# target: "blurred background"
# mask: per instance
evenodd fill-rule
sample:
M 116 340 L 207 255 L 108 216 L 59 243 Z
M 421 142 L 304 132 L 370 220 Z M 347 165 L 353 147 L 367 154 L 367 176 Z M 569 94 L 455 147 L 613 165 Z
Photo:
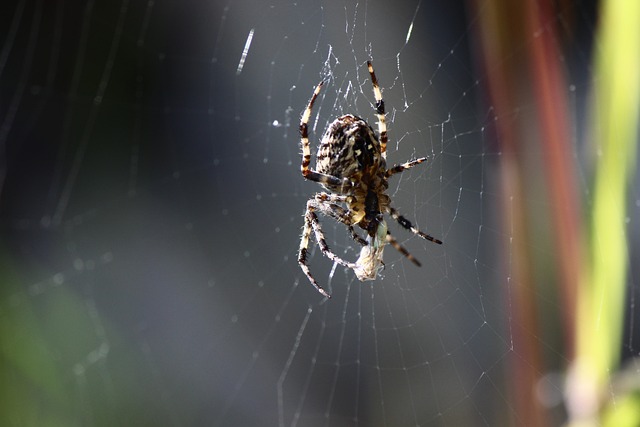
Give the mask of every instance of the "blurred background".
M 528 0 L 520 3 L 496 0 L 386 2 L 374 0 L 321 3 L 311 1 L 13 0 L 0 5 L 0 425 L 13 426 L 83 425 L 251 426 L 640 425 L 638 342 L 638 259 L 640 191 L 636 172 L 640 83 L 640 9 L 633 2 Z M 322 187 L 300 177 L 299 119 L 318 81 L 326 81 L 309 123 L 313 153 L 328 123 L 341 114 L 354 113 L 374 124 L 373 95 L 365 61 L 372 60 L 385 98 L 389 131 L 388 162 L 393 164 L 424 156 L 430 161 L 392 178 L 388 192 L 397 208 L 420 228 L 445 242 L 440 246 L 418 239 L 389 220 L 389 230 L 423 265 L 419 269 L 388 247 L 382 277 L 365 284 L 323 256 L 311 240 L 311 273 L 334 297 L 326 301 L 309 283 L 296 262 L 305 202 Z M 355 261 L 359 251 L 343 226 L 321 217 L 328 244 L 340 256 Z

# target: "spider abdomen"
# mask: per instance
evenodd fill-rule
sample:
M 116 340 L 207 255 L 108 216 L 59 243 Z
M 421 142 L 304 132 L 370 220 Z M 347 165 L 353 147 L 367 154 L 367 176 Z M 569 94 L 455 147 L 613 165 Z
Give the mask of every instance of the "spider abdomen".
M 374 131 L 368 123 L 359 117 L 350 114 L 339 117 L 332 122 L 325 133 L 318 148 L 316 170 L 319 172 L 340 178 L 346 178 L 354 182 L 366 182 L 373 180 L 380 170 L 384 170 L 386 166 L 381 154 L 380 144 Z M 324 186 L 333 191 L 339 191 L 339 189 L 326 185 Z

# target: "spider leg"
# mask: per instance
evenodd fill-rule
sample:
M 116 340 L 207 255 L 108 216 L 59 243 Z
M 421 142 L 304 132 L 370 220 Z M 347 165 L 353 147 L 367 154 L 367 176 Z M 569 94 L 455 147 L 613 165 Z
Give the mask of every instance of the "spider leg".
M 386 148 L 388 139 L 385 115 L 385 106 L 380 87 L 371 62 L 367 61 L 368 70 L 369 72 L 373 87 L 374 95 L 376 104 L 375 105 L 376 114 L 378 118 L 378 126 L 380 145 L 382 157 L 386 160 Z
M 334 203 L 327 203 L 330 202 L 346 202 L 351 196 L 331 194 L 322 192 L 315 195 L 314 198 L 317 203 L 314 206 L 326 215 L 332 217 L 337 221 L 343 223 L 347 228 L 352 238 L 358 243 L 363 246 L 367 244 L 366 240 L 359 236 L 352 225 L 351 217 L 346 209 Z
M 385 177 L 388 178 L 395 174 L 400 173 L 407 169 L 409 169 L 428 160 L 425 156 L 424 158 L 419 158 L 399 165 L 395 165 L 387 170 L 385 173 Z
M 320 202 L 331 202 L 346 203 L 351 200 L 352 200 L 353 196 L 322 192 L 314 194 L 314 199 Z
M 302 116 L 300 124 L 302 154 L 301 173 L 307 179 L 324 184 L 335 186 L 346 185 L 345 181 L 330 175 L 317 172 L 309 168 L 311 157 L 311 152 L 308 133 L 308 123 L 310 118 L 313 105 L 319 93 L 324 82 L 321 81 L 316 87 L 312 96 Z
M 316 240 L 323 254 L 332 261 L 349 268 L 353 269 L 357 267 L 356 264 L 344 260 L 332 252 L 329 248 L 324 237 L 324 235 L 317 216 L 314 211 L 316 210 L 312 205 L 308 203 L 307 208 L 307 212 L 305 216 L 305 220 L 308 221 L 311 225 L 315 234 Z
M 389 243 L 398 251 L 411 261 L 417 266 L 420 268 L 421 264 L 413 255 L 409 253 L 407 249 L 402 246 L 392 235 L 388 233 L 386 237 L 387 242 Z
M 310 199 L 307 203 L 307 209 L 305 213 L 305 222 L 299 250 L 298 261 L 303 271 L 315 288 L 325 297 L 330 298 L 330 296 L 317 282 L 312 276 L 306 262 L 307 249 L 311 232 L 313 230 L 317 242 L 323 254 L 332 261 L 339 264 L 355 270 L 359 265 L 344 260 L 331 251 L 327 244 L 315 210 L 319 210 L 324 213 L 324 209 L 318 208 L 316 200 Z
M 330 204 L 325 208 L 318 209 L 325 214 L 344 224 L 347 228 L 353 240 L 363 246 L 368 245 L 367 241 L 358 235 L 354 228 L 349 222 L 349 217 L 345 209 L 340 206 L 334 204 Z
M 393 207 L 389 207 L 389 212 L 392 217 L 404 228 L 425 239 L 437 244 L 442 244 L 442 241 L 431 236 L 419 230 L 419 229 L 412 225 L 412 223 L 404 217 Z
M 311 233 L 312 227 L 311 223 L 307 219 L 305 214 L 305 221 L 301 240 L 299 249 L 298 258 L 298 262 L 302 270 L 305 274 L 311 283 L 316 289 L 320 293 L 327 298 L 330 299 L 331 297 L 317 282 L 313 277 L 311 273 L 307 264 L 307 251 L 309 242 L 309 238 Z

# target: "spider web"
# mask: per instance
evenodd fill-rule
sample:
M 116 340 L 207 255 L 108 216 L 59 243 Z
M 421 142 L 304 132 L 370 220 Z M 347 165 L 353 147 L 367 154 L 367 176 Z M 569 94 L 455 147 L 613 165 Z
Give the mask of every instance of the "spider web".
M 12 409 L 1 419 L 9 425 L 485 425 L 526 424 L 510 383 L 514 358 L 533 366 L 535 356 L 515 345 L 514 330 L 522 331 L 514 311 L 512 217 L 500 209 L 509 202 L 501 192 L 498 170 L 503 154 L 495 129 L 502 122 L 520 122 L 537 113 L 531 99 L 499 116 L 487 93 L 488 77 L 479 64 L 479 18 L 490 2 L 362 1 L 339 4 L 304 1 L 253 2 L 65 1 L 22 0 L 2 5 L 0 37 L 1 203 L 3 287 L 0 298 L 3 350 L 3 399 Z M 429 161 L 390 179 L 389 193 L 395 207 L 422 230 L 445 242 L 440 246 L 421 240 L 388 219 L 390 232 L 423 264 L 419 269 L 388 246 L 381 279 L 360 284 L 351 272 L 329 262 L 311 241 L 311 273 L 334 297 L 326 302 L 309 284 L 296 261 L 305 201 L 321 187 L 301 179 L 298 121 L 316 83 L 326 81 L 309 123 L 313 150 L 327 125 L 338 115 L 353 113 L 374 124 L 373 91 L 365 65 L 371 58 L 384 94 L 389 130 L 388 163 L 395 164 L 426 155 Z M 570 358 L 557 329 L 562 305 L 547 287 L 533 291 L 544 307 L 538 331 L 524 331 L 539 344 L 544 360 L 538 395 L 550 413 L 548 424 L 557 425 L 565 420 L 559 374 Z M 589 2 L 569 1 L 577 37 L 567 58 L 567 87 L 576 119 L 575 138 L 580 151 L 590 80 L 590 59 L 596 9 Z M 537 259 L 554 259 L 553 233 L 544 224 L 549 204 L 542 191 L 519 195 L 538 215 L 540 235 L 530 250 Z M 359 251 L 342 224 L 320 217 L 330 248 L 343 258 L 355 261 Z M 638 283 L 631 283 L 625 349 L 633 356 L 640 350 L 633 334 Z M 577 150 L 582 198 L 591 203 L 586 155 Z M 524 42 L 569 20 L 560 10 Z M 520 55 L 525 46 L 513 45 L 501 62 Z M 630 230 L 637 230 L 637 219 L 630 218 Z M 543 282 L 549 273 L 535 272 Z

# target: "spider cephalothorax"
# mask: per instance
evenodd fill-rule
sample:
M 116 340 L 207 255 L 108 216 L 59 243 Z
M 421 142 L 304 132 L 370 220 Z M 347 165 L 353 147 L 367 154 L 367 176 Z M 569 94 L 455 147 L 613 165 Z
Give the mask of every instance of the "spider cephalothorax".
M 368 62 L 368 69 L 374 90 L 379 137 L 367 122 L 356 116 L 348 114 L 337 118 L 330 124 L 319 145 L 315 171 L 309 168 L 311 156 L 308 135 L 308 123 L 313 105 L 324 83 L 318 84 L 303 114 L 300 125 L 302 152 L 301 170 L 304 178 L 321 183 L 330 193 L 320 192 L 307 202 L 303 232 L 299 252 L 298 261 L 303 271 L 317 290 L 326 297 L 331 297 L 311 275 L 306 262 L 307 249 L 312 229 L 322 253 L 335 262 L 353 269 L 359 280 L 374 280 L 383 266 L 383 251 L 385 244 L 389 243 L 419 267 L 419 262 L 389 234 L 383 214 L 388 213 L 403 227 L 424 238 L 438 244 L 442 242 L 418 230 L 392 207 L 390 197 L 386 194 L 388 177 L 428 160 L 421 158 L 386 169 L 387 131 L 386 127 L 384 103 L 372 65 Z M 333 253 L 326 243 L 317 215 L 318 211 L 346 225 L 353 239 L 362 246 L 359 258 L 353 263 L 344 260 Z M 354 224 L 366 231 L 366 239 L 361 238 L 354 229 Z

